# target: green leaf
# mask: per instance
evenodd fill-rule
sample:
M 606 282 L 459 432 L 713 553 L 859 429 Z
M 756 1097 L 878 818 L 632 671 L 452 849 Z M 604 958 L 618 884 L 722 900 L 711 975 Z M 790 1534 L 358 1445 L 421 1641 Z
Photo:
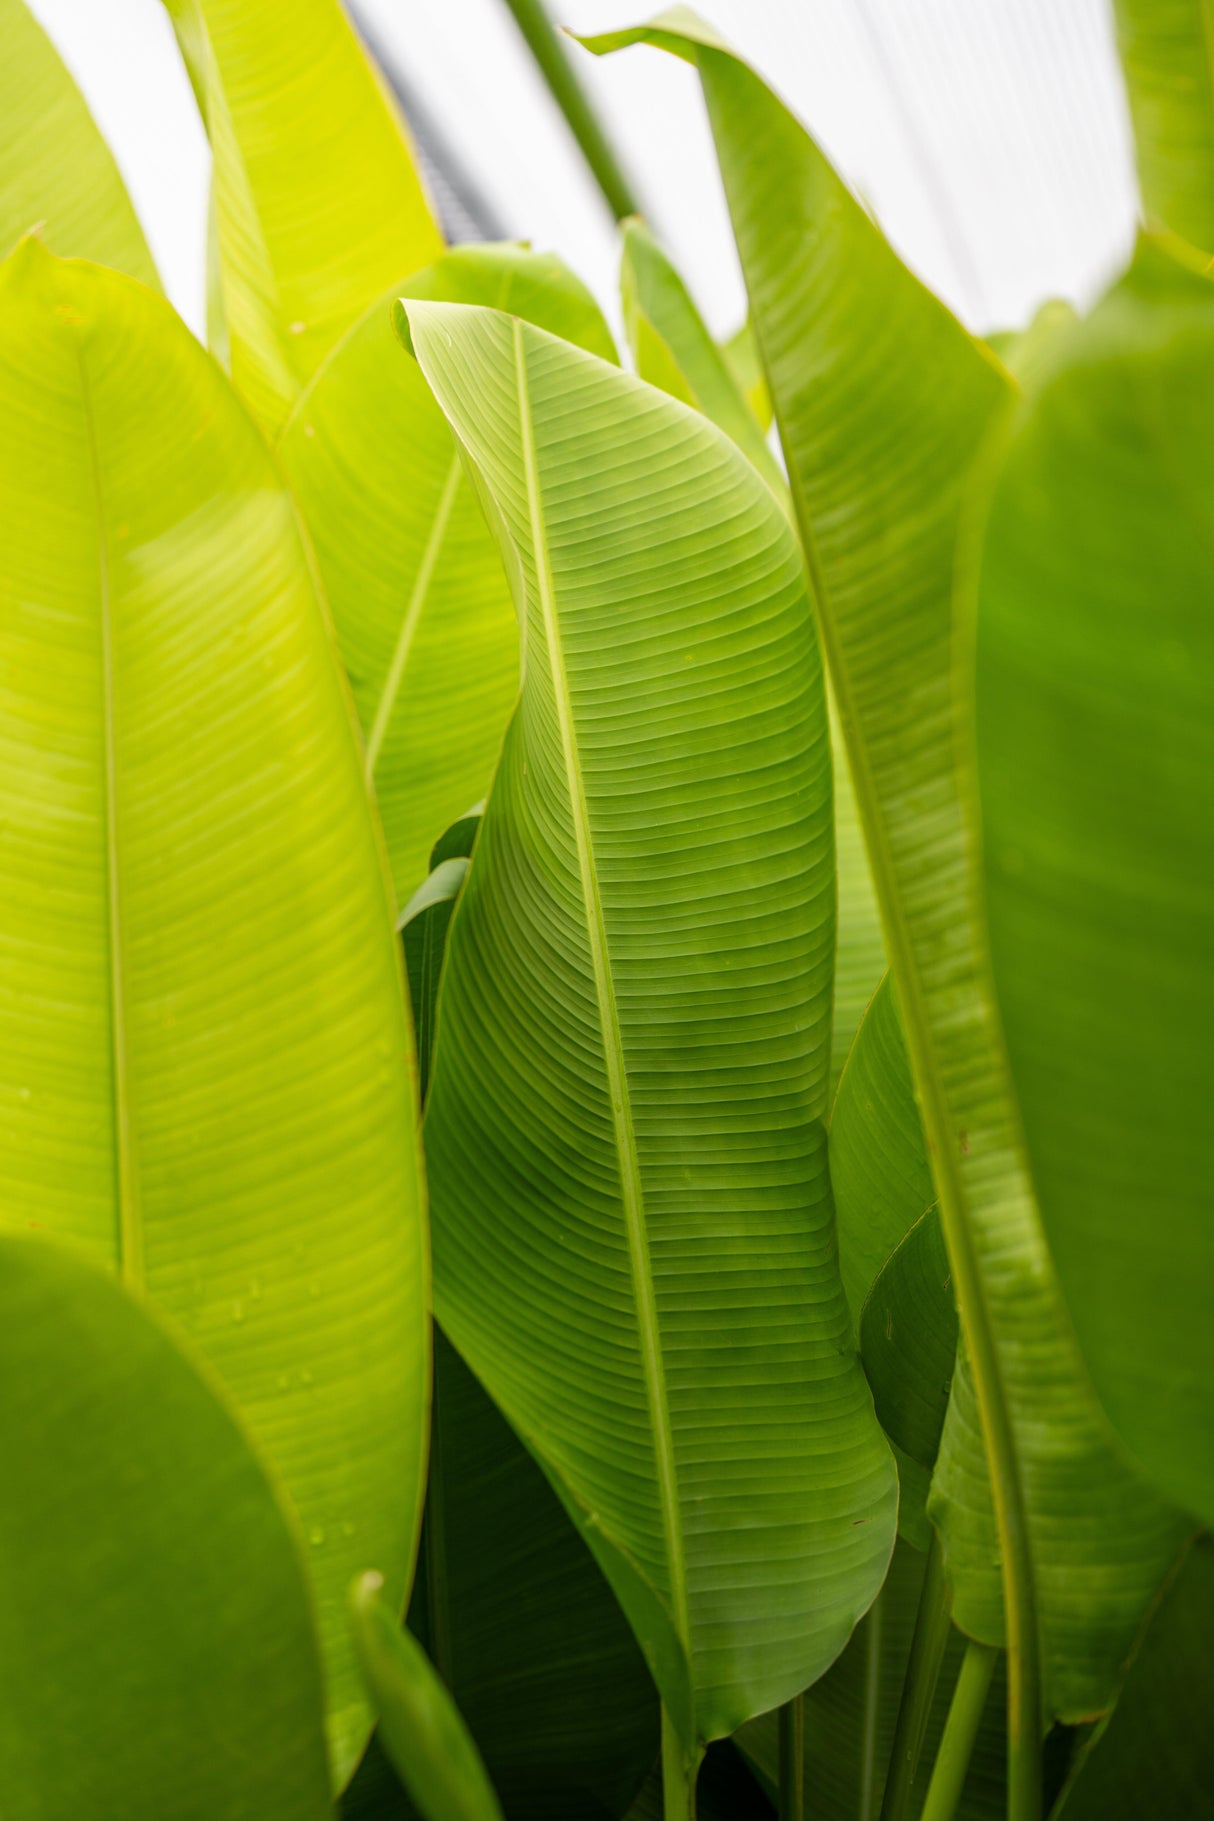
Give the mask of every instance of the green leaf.
M 506 1814 L 522 1821 L 607 1821 L 623 1812 L 658 1747 L 658 1708 L 651 1678 L 618 1604 L 546 1479 L 450 1344 L 436 1331 L 432 1469 L 419 1582 L 410 1621 L 448 1684 L 483 1755 Z
M 901 1485 L 898 1529 L 916 1548 L 927 1549 L 931 1535 L 924 1509 L 940 1431 L 932 1426 L 942 1386 L 946 1396 L 957 1345 L 956 1304 L 939 1266 L 940 1235 L 935 1192 L 891 979 L 886 976 L 863 1018 L 837 1090 L 830 1130 L 830 1164 L 837 1211 L 841 1272 L 878 1416 L 895 1450 Z
M 0 0 L 0 239 L 0 258 L 22 237 L 36 230 L 56 252 L 89 258 L 123 270 L 159 289 L 155 267 L 116 165 L 67 69 L 22 0 Z
M 6 1234 L 0 1241 L 0 1451 L 0 1777 L 6 1821 L 75 1816 L 104 1821 L 135 1816 L 211 1821 L 220 1816 L 261 1821 L 323 1821 L 329 1812 L 320 1667 L 305 1577 L 290 1526 L 247 1440 L 217 1395 L 163 1330 L 115 1285 L 63 1247 Z
M 383 1603 L 383 1578 L 377 1573 L 366 1573 L 352 1586 L 350 1604 L 351 1622 L 363 1671 L 381 1720 L 377 1734 L 425 1821 L 502 1821 L 502 1812 L 478 1752 L 452 1698 L 417 1640 L 400 1626 L 393 1609 Z
M 417 1043 L 420 1099 L 425 1105 L 433 1047 L 439 983 L 448 929 L 455 904 L 471 862 L 459 855 L 440 862 L 414 894 L 397 921 L 404 952 Z
M 936 1194 L 902 1031 L 894 983 L 887 973 L 864 1015 L 837 1091 L 830 1130 L 830 1161 L 837 1213 L 842 1278 L 857 1335 L 866 1301 L 879 1275 L 915 1224 L 936 1204 Z
M 814 1821 L 875 1821 L 882 1801 L 924 1572 L 924 1556 L 899 1540 L 882 1593 L 837 1663 L 805 1697 L 805 1782 L 812 1795 Z M 1006 1813 L 1005 1774 L 1005 1724 L 1001 1696 L 994 1692 L 987 1703 L 956 1821 L 1002 1821 Z M 916 1791 L 923 1798 L 967 1640 L 952 1628 L 925 1736 Z M 738 1736 L 738 1745 L 774 1794 L 778 1772 L 777 1719 L 773 1713 L 746 1725 Z M 1002 1690 L 1002 1669 L 996 1671 Z
M 1056 339 L 1070 329 L 1078 320 L 1077 311 L 1064 299 L 1049 299 L 1042 303 L 1027 326 L 1020 330 L 995 332 L 986 337 L 987 344 L 1021 385 L 1027 388 L 1035 384 L 1038 374 L 1048 366 Z
M 279 430 L 300 392 L 335 343 L 388 288 L 438 255 L 443 244 L 420 181 L 404 124 L 338 0 L 165 0 L 194 84 L 212 150 L 220 306 L 234 384 L 266 429 Z
M 475 805 L 447 828 L 432 847 L 430 857 L 430 866 L 433 871 L 446 860 L 456 858 L 471 858 L 484 809 L 484 801 Z
M 426 1259 L 409 1033 L 384 868 L 330 636 L 292 503 L 261 437 L 219 370 L 162 300 L 134 281 L 80 262 L 60 263 L 31 241 L 0 269 L 0 487 L 5 503 L 0 581 L 0 661 L 6 681 L 0 728 L 7 759 L 0 810 L 0 947 L 8 986 L 0 1049 L 4 1223 L 42 1226 L 111 1261 L 187 1331 L 243 1412 L 295 1501 L 308 1539 L 327 1665 L 334 1765 L 342 1778 L 359 1756 L 369 1723 L 344 1616 L 350 1572 L 377 1559 L 403 1605 L 419 1523 L 427 1388 Z
M 301 398 L 280 442 L 280 453 L 315 547 L 366 741 L 366 772 L 375 789 L 389 849 L 398 901 L 403 905 L 425 876 L 432 836 L 488 790 L 518 686 L 518 626 L 498 551 L 462 469 L 450 432 L 414 362 L 400 358 L 387 297 L 378 299 L 334 350 Z M 557 258 L 508 245 L 456 248 L 407 284 L 408 295 L 499 305 L 613 359 L 611 336 L 591 295 Z
M 1214 1543 L 1204 1535 L 1186 1552 L 1151 1616 L 1131 1660 L 1115 1707 L 1082 1751 L 1053 1812 L 1053 1821 L 1137 1821 L 1144 1816 L 1184 1817 L 1186 1821 L 1210 1821 L 1214 1814 L 1214 1736 L 1209 1725 L 1214 1669 Z
M 635 216 L 624 222 L 621 285 L 625 322 L 637 370 L 644 378 L 701 410 L 739 445 L 768 485 L 781 497 L 786 491 L 782 473 L 724 355 L 707 330 L 681 278 L 644 222 Z
M 570 1815 L 606 1821 L 621 1814 L 658 1747 L 658 1712 L 651 1679 L 618 1605 L 543 1474 L 449 1343 L 436 1329 L 429 1475 L 420 1572 L 408 1618 L 464 1714 L 508 1815 L 523 1821 L 563 1821 Z M 431 1061 L 437 991 L 451 913 L 470 861 L 453 849 L 470 849 L 481 817 L 475 812 L 458 821 L 435 845 L 436 867 L 402 919 L 424 1097 Z
M 883 1578 L 895 1522 L 894 1473 L 854 1353 L 835 1258 L 824 1132 L 834 915 L 829 752 L 820 662 L 796 544 L 769 491 L 722 433 L 663 394 L 530 326 L 483 309 L 406 303 L 413 345 L 492 511 L 524 623 L 525 679 L 451 935 L 426 1131 L 435 1229 L 436 1306 L 445 1330 L 546 1469 L 629 1615 L 684 1744 L 720 1735 L 813 1680 L 837 1654 Z
M 722 346 L 721 350 L 737 384 L 765 435 L 770 430 L 773 420 L 773 410 L 752 325 L 748 318 Z
M 1214 290 L 1203 276 L 1145 242 L 1129 276 L 1057 346 L 1051 373 L 1019 412 L 994 488 L 979 579 L 977 726 L 992 961 L 1042 1215 L 1076 1332 L 1102 1401 L 1121 1438 L 1168 1496 L 1208 1522 L 1214 1521 L 1214 1329 L 1210 1309 L 1214 1246 L 1209 1200 L 1214 1158 L 1207 1061 L 1214 997 L 1214 515 L 1207 506 L 1214 480 Z
M 967 1429 L 949 1413 L 934 1493 L 934 1515 L 947 1547 L 958 1624 L 987 1643 L 1003 1641 L 1003 1578 L 1019 1711 L 1035 1712 L 1045 1679 L 1047 1708 L 1066 1718 L 1103 1710 L 1144 1609 L 1177 1547 L 1178 1521 L 1140 1484 L 1113 1446 L 1074 1346 L 1023 1161 L 974 904 L 968 773 L 955 770 L 968 736 L 954 669 L 953 561 L 974 458 L 1012 398 L 1008 376 L 905 269 L 806 132 L 757 77 L 683 8 L 648 27 L 594 42 L 593 49 L 650 39 L 693 61 L 701 77 L 837 692 L 930 1152 L 982 1427 Z M 1000 1544 L 989 1543 L 989 1506 L 961 1499 L 984 1484 L 983 1441 L 993 1460 Z M 1037 1730 L 1026 1721 L 1017 1738 L 1031 1756 Z M 1041 1638 L 1045 1678 L 1034 1659 Z
M 951 1287 L 951 1270 L 937 1212 L 933 1207 L 915 1223 L 882 1269 L 866 1301 L 860 1327 L 861 1358 L 873 1393 L 878 1418 L 890 1439 L 920 1465 L 931 1469 L 937 1458 L 957 1353 L 958 1323 Z
M 643 223 L 633 220 L 625 223 L 622 286 L 625 319 L 635 362 L 642 378 L 701 410 L 738 443 L 791 519 L 787 485 L 724 354 L 714 343 L 677 271 Z M 861 1016 L 885 969 L 884 949 L 872 879 L 859 822 L 854 790 L 833 699 L 828 696 L 834 766 L 838 913 L 831 1082 L 837 1082 Z
M 1114 0 L 1114 14 L 1134 129 L 1139 177 L 1146 217 L 1153 226 L 1166 227 L 1208 252 L 1214 247 L 1214 21 L 1207 0 Z

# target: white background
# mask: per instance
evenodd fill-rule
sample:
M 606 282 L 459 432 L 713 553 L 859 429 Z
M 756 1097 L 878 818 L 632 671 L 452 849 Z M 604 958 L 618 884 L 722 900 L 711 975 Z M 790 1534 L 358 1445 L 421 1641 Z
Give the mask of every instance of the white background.
M 1127 118 L 1107 0 L 701 0 L 700 9 L 790 102 L 911 264 L 975 329 L 1018 325 L 1050 294 L 1088 303 L 1125 257 L 1134 233 L 1137 199 Z M 388 48 L 508 232 L 559 251 L 613 309 L 617 262 L 613 226 L 501 0 L 361 0 L 364 17 Z M 117 155 L 171 299 L 201 333 L 207 148 L 161 0 L 32 0 Z M 600 104 L 648 214 L 678 260 L 715 330 L 727 333 L 743 315 L 742 292 L 697 84 L 690 68 L 643 47 L 597 61 L 573 46 L 578 68 Z M 634 23 L 660 9 L 647 0 L 549 0 L 557 20 L 585 33 Z

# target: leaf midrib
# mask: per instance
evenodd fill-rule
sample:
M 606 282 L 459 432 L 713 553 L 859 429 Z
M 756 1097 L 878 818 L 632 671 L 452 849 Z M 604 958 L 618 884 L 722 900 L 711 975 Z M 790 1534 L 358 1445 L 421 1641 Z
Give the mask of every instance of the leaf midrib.
M 604 919 L 545 534 L 521 320 L 514 318 L 512 326 L 517 377 L 520 434 L 539 599 L 551 667 L 553 692 L 567 776 L 601 1030 L 636 1307 L 638 1334 L 651 1425 L 676 1628 L 690 1661 L 690 1622 L 685 1565 L 678 1509 L 677 1479 L 639 1165 L 630 1111 L 628 1085 Z
M 983 1425 L 997 1526 L 1008 1570 L 1004 1575 L 1009 1657 L 1020 1662 L 1020 1675 L 1009 1678 L 1009 1721 L 1025 1729 L 1037 1725 L 1036 1715 L 1023 1713 L 1020 1704 L 1041 1706 L 1042 1687 L 1034 1573 L 1018 1447 L 968 1215 L 968 1194 L 951 1143 L 952 1126 L 942 1082 L 935 1034 L 894 867 L 884 815 L 856 710 L 832 601 L 818 555 L 812 519 L 795 460 L 789 457 L 788 479 L 810 587 L 837 701 L 892 971 L 899 990 L 906 1039 L 932 1150 L 956 1291 Z M 791 449 L 758 313 L 752 311 L 752 325 L 782 447 Z
M 849 676 L 841 646 L 812 535 L 810 516 L 794 463 L 790 462 L 790 483 L 813 593 L 819 604 L 819 622 L 832 673 L 886 941 L 903 1014 L 906 1039 L 931 1145 L 957 1294 L 985 1436 L 997 1525 L 1007 1562 L 1016 1565 L 1005 1581 L 1009 1656 L 1018 1654 L 1026 1669 L 1022 1683 L 1011 1677 L 1012 1693 L 1032 1683 L 1040 1707 L 1041 1677 L 1034 1571 L 1028 1534 L 1027 1508 L 1013 1423 L 968 1216 L 968 1194 L 953 1152 L 952 1125 L 942 1081 L 935 1033 L 894 868 L 883 812 L 852 699 Z M 783 441 L 784 429 L 773 389 L 773 411 Z M 1036 1726 L 1036 1717 L 1016 1714 L 1021 1726 Z
M 119 829 L 116 700 L 110 564 L 105 505 L 92 399 L 83 351 L 77 339 L 76 348 L 91 479 L 97 523 L 99 587 L 99 622 L 102 662 L 104 780 L 107 892 L 107 931 L 114 1130 L 119 1262 L 123 1281 L 139 1288 L 144 1282 L 143 1220 L 131 1101 L 130 1061 L 126 1019 L 126 976 L 123 930 Z
M 368 782 L 374 777 L 384 739 L 398 700 L 409 658 L 426 604 L 431 584 L 445 538 L 458 489 L 461 469 L 459 454 L 454 451 L 440 498 L 408 601 L 367 741 L 365 770 Z

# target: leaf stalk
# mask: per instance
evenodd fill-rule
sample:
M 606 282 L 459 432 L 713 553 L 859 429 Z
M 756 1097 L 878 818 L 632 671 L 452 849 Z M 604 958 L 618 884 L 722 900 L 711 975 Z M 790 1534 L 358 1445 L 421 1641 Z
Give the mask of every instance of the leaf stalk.
M 577 142 L 601 192 L 616 220 L 643 213 L 599 118 L 546 11 L 543 0 L 505 0 L 508 7 L 544 79 Z
M 993 1647 L 970 1641 L 963 1659 L 920 1821 L 953 1821 L 962 1792 L 998 1652 Z
M 933 1532 L 895 1729 L 889 1769 L 879 1821 L 906 1821 L 918 1763 L 951 1625 L 952 1596 L 944 1572 L 943 1553 L 938 1537 Z
M 803 1694 L 798 1694 L 780 1708 L 778 1719 L 779 1760 L 779 1821 L 805 1821 L 804 1743 L 805 1739 L 805 1707 Z
M 695 1789 L 701 1754 L 689 1755 L 663 1703 L 661 1714 L 661 1744 L 663 1807 L 663 1821 L 696 1821 Z

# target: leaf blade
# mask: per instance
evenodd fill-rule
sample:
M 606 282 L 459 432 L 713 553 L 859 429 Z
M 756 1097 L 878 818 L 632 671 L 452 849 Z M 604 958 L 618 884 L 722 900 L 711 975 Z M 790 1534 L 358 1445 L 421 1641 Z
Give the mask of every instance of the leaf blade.
M 771 495 L 721 434 L 655 391 L 530 328 L 481 310 L 407 304 L 414 348 L 483 483 L 526 610 L 525 682 L 452 931 L 428 1121 L 440 1320 L 543 1464 L 623 1602 L 684 1738 L 730 1731 L 739 1714 L 785 1697 L 832 1658 L 880 1581 L 892 1533 L 892 1469 L 855 1370 L 834 1264 L 820 1119 L 827 1088 L 831 916 L 826 716 L 797 551 Z M 799 1436 L 786 1470 L 807 1485 L 796 1506 L 755 1480 L 731 1352 L 743 1347 L 772 1447 Z M 744 967 L 711 965 L 746 880 L 769 882 L 747 914 Z M 697 1279 L 718 1251 L 748 1291 L 708 1320 Z M 726 1511 L 782 1534 L 770 1562 L 726 1560 L 736 1528 Z M 729 1037 L 732 996 L 771 1037 L 772 1077 Z M 480 1038 L 488 1005 L 510 1032 L 508 1070 Z M 736 1111 L 753 1097 L 755 1164 L 735 1149 Z M 668 1553 L 678 1525 L 690 1624 L 684 1623 Z M 716 825 L 722 836 L 708 901 L 700 859 Z M 747 1228 L 770 1235 L 762 1261 L 748 1265 Z M 841 1428 L 805 1449 L 829 1403 Z M 548 1247 L 572 1246 L 570 1275 L 554 1273 Z M 778 944 L 774 963 L 751 952 L 760 928 Z M 804 1329 L 805 1296 L 827 1347 L 822 1354 Z M 808 1641 L 789 1637 L 788 1606 L 805 1615 Z M 650 1248 L 648 1280 L 638 1298 L 634 1260 Z M 774 1355 L 765 1304 L 787 1337 Z M 712 1085 L 706 1124 L 695 1060 Z M 712 721 L 693 707 L 711 680 Z M 666 1425 L 652 1417 L 658 1390 L 668 1399 Z M 686 1677 L 696 1659 L 697 1716 Z M 662 1350 L 687 1358 L 672 1375 Z M 722 609 L 719 576 L 735 578 Z M 755 699 L 738 707 L 743 674 Z M 682 531 L 678 502 L 696 515 Z
M 439 255 L 443 244 L 417 171 L 404 124 L 338 0 L 165 0 L 200 102 L 214 160 L 214 202 L 219 285 L 233 381 L 264 427 L 273 434 L 285 421 L 299 392 L 339 337 L 388 287 Z
M 368 1726 L 343 1612 L 350 1567 L 372 1542 L 403 1602 L 419 1522 L 427 1388 L 426 1253 L 407 1024 L 383 865 L 328 631 L 292 506 L 262 439 L 217 369 L 163 302 L 133 281 L 26 245 L 0 271 L 4 604 L 4 895 L 0 939 L 14 996 L 0 1032 L 6 1226 L 35 1221 L 128 1272 L 185 1330 L 221 1378 L 285 1481 L 308 1533 L 328 1660 L 337 1775 L 355 1762 Z
M 695 63 L 701 76 L 835 680 L 933 1165 L 995 1493 L 1017 1709 L 1029 1713 L 1043 1697 L 1036 1658 L 1041 1622 L 1049 1706 L 1063 1717 L 1100 1711 L 1111 1698 L 1117 1670 L 1178 1540 L 1177 1517 L 1152 1496 L 1114 1449 L 1069 1334 L 1022 1156 L 971 889 L 970 779 L 958 775 L 955 740 L 968 737 L 954 675 L 953 561 L 972 466 L 1010 399 L 1006 374 L 899 262 L 800 124 L 717 36 L 680 8 L 647 27 L 591 42 L 596 50 L 652 40 Z M 956 1503 L 957 1489 L 984 1482 L 975 1431 L 956 1420 L 958 1373 L 933 1492 L 933 1515 L 952 1544 L 957 1623 L 985 1642 L 1003 1642 L 1002 1596 L 991 1568 L 990 1516 Z M 1037 1728 L 1027 1717 L 1013 1729 L 1032 1757 Z M 972 1523 L 982 1537 L 961 1562 L 958 1540 Z M 1037 1775 L 1026 1758 L 1023 1773 L 1030 1791 Z
M 428 851 L 437 833 L 488 789 L 518 685 L 518 624 L 498 551 L 480 512 L 447 426 L 414 362 L 401 360 L 386 298 L 378 298 L 331 352 L 301 395 L 279 442 L 279 451 L 313 542 L 366 741 L 366 772 L 380 807 L 398 901 L 402 906 L 426 877 Z M 408 295 L 500 305 L 614 360 L 610 334 L 590 294 L 556 258 L 509 244 L 455 248 L 408 282 Z
M 977 590 L 978 763 L 985 824 L 985 881 L 994 972 L 1041 1211 L 1076 1333 L 1103 1404 L 1126 1447 L 1168 1497 L 1207 1522 L 1214 1518 L 1214 1451 L 1207 1424 L 1214 1365 L 1206 1292 L 1214 1266 L 1208 1216 L 1211 1147 L 1203 1066 L 1206 1022 L 1214 1013 L 1214 900 L 1207 863 L 1214 832 L 1206 781 L 1214 764 L 1214 645 L 1208 632 L 1214 573 L 1204 499 L 1214 463 L 1200 405 L 1214 332 L 1214 298 L 1204 277 L 1145 241 L 1126 279 L 1055 347 L 1052 372 L 1021 410 L 994 482 Z
M 3 1688 L 0 1752 L 6 1811 L 19 1821 L 56 1814 L 170 1814 L 191 1821 L 222 1815 L 265 1816 L 267 1821 L 322 1821 L 330 1814 L 318 1648 L 298 1546 L 260 1464 L 232 1416 L 167 1334 L 116 1286 L 65 1248 L 8 1233 L 0 1237 L 0 1358 L 7 1390 L 0 1413 L 6 1472 L 0 1497 L 4 1571 L 0 1581 L 0 1684 Z

